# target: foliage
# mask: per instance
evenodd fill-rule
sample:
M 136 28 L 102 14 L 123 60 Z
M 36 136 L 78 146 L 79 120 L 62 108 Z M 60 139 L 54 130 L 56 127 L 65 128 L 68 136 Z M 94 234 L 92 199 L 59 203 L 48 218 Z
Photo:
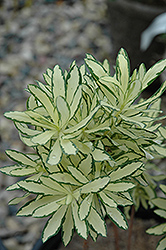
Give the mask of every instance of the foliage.
M 146 232 L 149 234 L 159 235 L 163 235 L 163 237 L 158 243 L 156 250 L 164 250 L 166 245 L 166 223 L 162 223 L 162 224 L 149 228 Z M 155 198 L 150 201 L 159 208 L 154 211 L 157 215 L 158 215 L 165 219 L 166 219 L 166 197 L 158 197 L 160 198 Z M 166 194 L 166 185 L 161 184 L 160 187 L 162 191 Z
M 24 179 L 8 187 L 8 190 L 20 189 L 25 191 L 23 197 L 15 198 L 8 204 L 16 204 L 25 199 L 24 204 L 18 212 L 18 216 L 26 216 L 41 217 L 50 216 L 44 228 L 42 237 L 44 242 L 62 228 L 62 238 L 65 246 L 69 243 L 75 229 L 79 235 L 85 239 L 90 235 L 92 239 L 96 241 L 98 235 L 107 236 L 105 218 L 106 214 L 119 228 L 128 229 L 127 219 L 118 206 L 130 206 L 134 203 L 138 205 L 140 197 L 143 204 L 143 196 L 137 190 L 138 186 L 144 189 L 150 197 L 149 201 L 153 196 L 150 187 L 148 176 L 145 168 L 149 159 L 165 156 L 165 148 L 163 143 L 166 136 L 166 130 L 159 121 L 166 117 L 160 116 L 160 98 L 166 87 L 166 80 L 158 91 L 147 100 L 142 99 L 138 100 L 141 93 L 166 67 L 166 60 L 160 61 L 147 71 L 144 64 L 140 65 L 138 70 L 135 69 L 130 77 L 130 63 L 126 50 L 122 49 L 118 53 L 114 75 L 110 76 L 110 69 L 107 59 L 102 63 L 98 62 L 92 55 L 87 54 L 84 65 L 77 67 L 75 61 L 71 65 L 69 71 L 63 71 L 57 64 L 53 69 L 49 69 L 44 73 L 45 85 L 37 80 L 37 85 L 30 84 L 27 90 L 30 96 L 27 102 L 27 110 L 23 112 L 17 111 L 5 113 L 6 118 L 13 120 L 23 143 L 34 149 L 34 153 L 26 154 L 13 150 L 7 150 L 6 154 L 18 164 L 2 167 L 0 171 L 11 176 L 25 177 Z M 33 193 L 35 197 L 27 202 Z M 151 176 L 151 185 L 153 180 Z

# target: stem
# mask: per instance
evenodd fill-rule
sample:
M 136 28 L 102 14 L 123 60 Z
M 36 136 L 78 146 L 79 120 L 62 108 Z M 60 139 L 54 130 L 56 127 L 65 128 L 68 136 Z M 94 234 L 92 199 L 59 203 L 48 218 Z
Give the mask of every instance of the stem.
M 88 250 L 89 248 L 88 243 L 88 239 L 86 240 L 84 240 L 83 245 L 83 250 Z
M 118 228 L 113 222 L 113 228 L 115 240 L 115 250 L 120 250 L 119 245 L 119 237 Z
M 135 213 L 135 209 L 134 205 L 132 205 L 131 214 L 129 226 L 128 237 L 127 250 L 130 250 L 131 248 L 131 238 L 132 234 L 133 222 Z

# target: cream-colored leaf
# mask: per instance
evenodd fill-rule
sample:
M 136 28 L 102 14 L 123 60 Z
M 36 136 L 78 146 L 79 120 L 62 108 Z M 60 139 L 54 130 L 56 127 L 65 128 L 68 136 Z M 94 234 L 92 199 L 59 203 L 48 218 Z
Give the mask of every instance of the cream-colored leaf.
M 104 192 L 100 192 L 99 195 L 101 199 L 104 203 L 110 207 L 117 207 L 117 205 L 111 197 L 110 197 L 103 191 Z
M 56 102 L 56 98 L 59 96 L 65 97 L 65 82 L 62 70 L 61 69 L 58 65 L 56 65 L 53 70 L 52 79 L 52 90 L 54 99 L 54 103 Z
M 63 222 L 62 229 L 62 239 L 65 246 L 67 246 L 71 239 L 74 231 L 74 224 L 72 216 L 71 206 L 68 206 L 67 212 L 65 216 L 65 221 Z
M 105 237 L 106 237 L 107 234 L 105 221 L 104 220 L 98 212 L 92 207 L 91 208 L 90 213 L 87 218 L 88 223 L 90 224 L 97 234 L 99 234 Z
M 50 153 L 48 157 L 47 163 L 51 165 L 55 165 L 59 163 L 61 161 L 62 155 L 62 150 L 60 146 L 60 145 L 58 138 L 51 149 Z
M 118 168 L 118 169 L 112 172 L 111 173 L 109 176 L 111 180 L 111 182 L 121 179 L 130 175 L 140 168 L 141 168 L 142 164 L 143 166 L 142 162 L 134 162 L 132 163 L 127 165 L 122 168 Z
M 44 242 L 49 238 L 54 235 L 58 232 L 66 212 L 67 208 L 67 206 L 61 206 L 53 215 L 47 222 L 45 228 L 44 227 L 42 238 L 43 242 Z
M 92 203 L 93 197 L 92 193 L 91 195 L 90 193 L 81 203 L 78 211 L 80 219 L 83 220 L 87 217 L 90 211 Z
M 87 225 L 86 225 L 85 221 L 81 221 L 78 215 L 78 205 L 75 200 L 72 203 L 72 212 L 74 221 L 75 227 L 77 231 L 77 233 L 85 239 L 87 239 L 88 235 Z
M 106 209 L 107 213 L 111 220 L 113 220 L 113 221 L 117 226 L 121 228 L 126 229 L 128 228 L 128 225 L 126 220 L 124 216 L 120 211 L 118 208 L 106 207 Z
M 71 166 L 68 166 L 68 170 L 69 170 L 71 174 L 78 182 L 86 184 L 84 183 L 87 183 L 89 181 L 85 175 L 83 175 L 83 174 L 80 170 L 75 167 Z
M 157 235 L 161 235 L 165 233 L 166 233 L 166 223 L 161 223 L 163 224 L 160 224 L 151 228 L 150 228 L 147 230 L 145 231 L 149 234 Z
M 100 177 L 97 179 L 95 179 L 86 184 L 81 187 L 81 193 L 95 193 L 100 191 L 106 187 L 110 180 L 110 178 L 108 177 Z
M 134 187 L 136 186 L 132 183 L 122 182 L 118 182 L 120 183 L 112 183 L 108 184 L 108 187 L 107 185 L 106 190 L 113 192 L 124 192 L 128 190 L 133 188 Z

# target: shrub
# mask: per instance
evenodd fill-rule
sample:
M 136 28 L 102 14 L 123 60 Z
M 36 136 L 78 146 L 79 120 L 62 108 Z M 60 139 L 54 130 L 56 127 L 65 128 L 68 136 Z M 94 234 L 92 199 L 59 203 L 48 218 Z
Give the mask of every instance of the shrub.
M 154 177 L 149 175 L 146 168 L 149 159 L 165 156 L 166 150 L 164 146 L 164 140 L 166 136 L 166 128 L 159 122 L 166 117 L 160 115 L 160 98 L 166 87 L 166 80 L 156 93 L 147 99 L 139 99 L 140 95 L 166 67 L 166 60 L 160 61 L 147 71 L 143 63 L 130 77 L 130 63 L 126 50 L 122 49 L 118 53 L 114 75 L 110 76 L 110 69 L 107 59 L 102 63 L 98 62 L 92 55 L 87 54 L 84 65 L 77 67 L 75 61 L 71 65 L 69 71 L 63 71 L 57 64 L 53 69 L 49 69 L 44 73 L 45 85 L 37 80 L 37 85 L 30 84 L 27 89 L 30 95 L 27 104 L 27 110 L 23 112 L 16 111 L 5 113 L 5 117 L 12 120 L 19 132 L 22 142 L 33 149 L 34 153 L 26 154 L 13 150 L 7 150 L 6 154 L 18 164 L 2 167 L 0 171 L 11 176 L 25 177 L 6 189 L 8 190 L 20 189 L 25 192 L 23 196 L 12 200 L 9 204 L 16 204 L 25 199 L 24 205 L 19 210 L 17 215 L 39 217 L 50 216 L 43 231 L 42 238 L 44 242 L 62 228 L 62 238 L 65 246 L 70 242 L 75 228 L 79 235 L 85 239 L 90 235 L 92 239 L 96 241 L 98 235 L 107 236 L 105 217 L 108 216 L 119 228 L 128 229 L 126 217 L 118 206 L 126 207 L 139 206 L 140 202 L 144 205 L 155 196 Z M 34 193 L 34 198 L 27 202 L 27 198 Z

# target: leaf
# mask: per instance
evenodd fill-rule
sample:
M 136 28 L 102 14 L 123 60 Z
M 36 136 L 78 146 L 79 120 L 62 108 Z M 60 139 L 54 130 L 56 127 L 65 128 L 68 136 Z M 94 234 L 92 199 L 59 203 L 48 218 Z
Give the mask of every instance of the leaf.
M 109 176 L 111 180 L 111 182 L 121 179 L 125 177 L 130 176 L 137 170 L 143 166 L 143 163 L 141 162 L 134 162 L 132 163 L 127 165 L 122 168 L 118 168 L 118 169 L 112 172 L 111 173 Z
M 32 142 L 36 144 L 43 145 L 47 143 L 56 133 L 57 135 L 57 131 L 56 130 L 52 131 L 54 130 L 47 130 L 45 131 L 43 133 L 43 131 L 32 137 L 34 138 L 31 138 Z
M 7 156 L 11 158 L 13 160 L 21 164 L 28 166 L 36 167 L 36 162 L 31 159 L 31 158 L 24 154 L 18 151 L 14 150 L 6 150 L 6 152 Z
M 59 209 L 60 205 L 58 204 L 57 203 L 56 198 L 54 201 L 47 203 L 49 204 L 44 204 L 44 205 L 39 207 L 36 209 L 35 210 L 33 213 L 33 217 L 44 217 L 48 216 L 53 213 L 57 211 Z
M 162 72 L 166 67 L 166 60 L 162 60 L 158 62 L 149 69 L 144 76 L 142 83 L 142 90 L 143 90 L 149 85 L 151 85 L 149 84 L 155 80 L 153 79 L 156 79 Z
M 164 210 L 158 209 L 157 208 L 154 212 L 161 217 L 165 218 L 166 220 L 166 211 Z
M 75 200 L 72 203 L 72 213 L 74 221 L 75 226 L 77 233 L 85 239 L 87 239 L 88 235 L 88 231 L 87 226 L 85 222 L 86 221 L 81 221 L 78 215 L 78 206 Z
M 94 160 L 98 162 L 107 160 L 107 161 L 111 159 L 112 159 L 110 155 L 102 150 L 100 149 L 95 148 L 95 150 L 91 153 L 94 159 Z
M 56 125 L 57 125 L 57 122 L 54 116 L 54 107 L 52 102 L 51 101 L 49 96 L 41 89 L 36 85 L 29 85 L 28 88 L 31 94 L 33 94 L 44 107 L 47 111 L 50 116 Z
M 108 177 L 100 177 L 98 178 L 93 180 L 86 184 L 81 187 L 81 193 L 95 193 L 100 191 L 106 187 L 110 180 L 110 178 Z
M 53 123 L 48 120 L 49 119 L 45 117 L 37 112 L 29 110 L 30 111 L 25 111 L 25 115 L 26 113 L 29 117 L 29 121 L 32 121 L 28 123 L 31 123 L 33 125 L 48 129 L 52 129 L 50 128 L 57 130 L 57 128 L 56 124 Z
M 67 245 L 70 241 L 72 238 L 74 230 L 74 224 L 73 219 L 71 215 L 72 215 L 71 206 L 68 206 L 67 212 L 65 216 L 65 219 L 62 226 L 62 239 L 65 246 L 67 246 Z
M 101 199 L 103 202 L 104 203 L 108 206 L 111 207 L 117 207 L 117 205 L 114 201 L 114 200 L 110 198 L 112 197 L 110 197 L 103 191 L 104 192 L 100 192 L 99 195 Z
M 52 195 L 57 194 L 55 193 L 57 192 L 52 189 L 45 186 L 40 183 L 35 182 L 33 181 L 28 180 L 24 181 L 20 181 L 18 184 L 20 187 L 29 192 L 35 193 L 37 194 Z
M 125 196 L 122 195 L 124 194 L 118 194 L 120 193 L 117 194 L 104 190 L 105 193 L 117 203 L 117 205 L 124 206 L 129 206 L 133 204 L 133 202 L 125 197 Z
M 79 182 L 84 184 L 88 182 L 89 181 L 87 177 L 84 175 L 83 174 L 80 170 L 75 167 L 71 166 L 68 166 L 68 169 L 73 177 Z
M 166 139 L 166 131 L 165 127 L 163 128 L 164 127 L 159 127 L 159 130 L 162 136 Z
M 69 77 L 67 81 L 67 99 L 66 99 L 69 104 L 71 104 L 73 100 L 73 98 L 78 87 L 80 83 L 80 73 L 78 67 L 74 66 L 72 70 L 70 72 Z
M 29 129 L 27 125 L 26 124 L 22 124 L 17 122 L 15 122 L 15 125 L 18 130 L 23 134 L 29 136 L 33 136 L 38 134 L 39 132 L 40 131 L 36 130 Z
M 156 198 L 150 201 L 156 206 L 162 209 L 166 209 L 166 199 L 162 198 Z
M 127 221 L 126 220 L 124 216 L 118 208 L 106 207 L 107 214 L 114 223 L 120 228 L 127 229 L 128 227 Z
M 62 151 L 60 145 L 58 138 L 51 149 L 50 154 L 49 152 L 47 163 L 51 165 L 56 165 L 61 161 L 62 155 Z
M 62 128 L 65 126 L 68 121 L 68 120 L 70 116 L 70 109 L 68 104 L 65 99 L 61 96 L 58 96 L 56 100 L 56 104 L 59 117 L 59 127 Z
M 46 196 L 44 197 L 43 197 L 37 200 L 38 199 L 35 199 L 27 203 L 23 206 L 21 207 L 17 213 L 17 216 L 28 216 L 32 215 L 33 211 L 37 208 L 44 205 L 49 203 L 53 201 L 55 198 L 52 196 Z
M 73 100 L 70 106 L 71 116 L 72 118 L 74 115 L 77 111 L 80 105 L 82 96 L 82 86 L 80 85 L 77 89 L 73 97 Z
M 129 59 L 127 54 L 125 50 L 121 48 L 118 54 L 118 56 L 116 62 L 116 73 L 117 79 L 120 83 L 122 87 L 123 92 L 125 93 L 127 89 L 129 81 L 130 73 L 130 68 Z
M 160 240 L 158 243 L 156 250 L 165 250 L 166 242 L 166 237 L 164 237 L 161 239 Z
M 56 98 L 59 96 L 65 97 L 65 81 L 62 70 L 59 66 L 60 65 L 56 65 L 53 70 L 52 79 L 52 91 L 54 99 L 54 103 L 56 102 Z
M 89 58 L 87 58 L 86 60 L 85 58 L 85 62 L 88 67 L 90 70 L 93 76 L 94 75 L 98 79 L 102 76 L 106 76 L 108 75 L 104 67 L 97 61 L 93 59 Z
M 89 115 L 85 118 L 79 122 L 79 123 L 72 127 L 65 130 L 64 132 L 65 134 L 72 133 L 73 133 L 83 128 L 84 127 L 88 126 L 87 125 L 96 113 L 98 111 L 99 107 L 97 107 L 92 111 L 91 111 Z
M 54 235 L 58 232 L 60 228 L 64 217 L 67 209 L 67 206 L 61 206 L 53 215 L 47 222 L 43 231 L 42 239 L 43 241 L 44 242 L 50 238 L 50 237 Z
M 88 223 L 92 226 L 93 230 L 98 234 L 105 237 L 107 236 L 106 225 L 104 220 L 94 207 L 92 205 L 89 216 L 87 218 Z
M 29 193 L 25 193 L 22 197 L 17 197 L 9 201 L 8 205 L 17 205 L 17 204 L 25 199 L 29 196 Z
M 51 179 L 52 178 L 58 182 L 66 184 L 74 185 L 79 186 L 80 184 L 79 182 L 72 177 L 73 176 L 68 173 L 62 172 L 64 173 L 55 173 L 51 175 Z
M 112 183 L 108 184 L 108 187 L 107 185 L 106 190 L 113 192 L 124 192 L 128 190 L 133 188 L 134 187 L 136 186 L 132 183 L 128 182 L 122 182 L 122 181 L 118 183 Z
M 37 101 L 33 95 L 32 95 L 28 98 L 27 103 L 27 109 L 31 109 L 32 110 L 37 107 Z
M 11 171 L 19 168 L 21 166 L 17 165 L 10 165 L 12 166 L 8 166 L 0 167 L 0 172 L 4 173 L 5 174 L 10 175 L 10 173 Z
M 27 168 L 23 167 L 22 168 L 14 169 L 16 170 L 11 170 L 10 175 L 13 176 L 18 176 L 18 177 L 30 175 L 35 174 L 37 172 L 36 169 L 35 169 L 31 167 L 25 167 Z
M 52 178 L 52 174 L 48 175 L 50 176 L 42 176 L 40 179 L 43 184 L 49 188 L 51 188 L 57 192 L 55 192 L 56 196 L 58 194 L 66 194 L 66 190 L 62 185 L 57 182 Z
M 166 195 L 166 185 L 160 184 L 160 188 Z
M 152 227 L 147 230 L 146 229 L 146 233 L 156 235 L 161 235 L 165 233 L 166 233 L 166 223 L 162 223 L 162 224 Z
M 79 167 L 78 167 L 81 172 L 84 173 L 85 176 L 89 176 L 88 175 L 92 170 L 92 159 L 91 155 L 88 155 L 87 157 L 82 160 L 79 164 Z
M 60 138 L 60 145 L 62 149 L 63 152 L 67 155 L 71 155 L 71 154 L 75 155 L 77 152 L 78 151 L 76 147 L 72 141 L 65 139 Z
M 87 219 L 85 218 L 89 215 L 93 199 L 93 195 L 91 194 L 90 194 L 84 199 L 83 200 L 80 205 L 78 212 L 80 219 L 82 220 Z

